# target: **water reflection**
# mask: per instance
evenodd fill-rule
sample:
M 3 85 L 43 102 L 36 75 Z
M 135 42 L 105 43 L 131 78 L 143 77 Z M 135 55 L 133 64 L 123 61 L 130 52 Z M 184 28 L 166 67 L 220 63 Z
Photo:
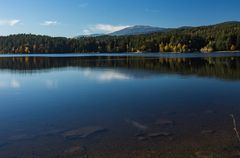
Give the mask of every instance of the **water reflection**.
M 192 75 L 199 76 L 214 77 L 222 79 L 239 80 L 240 78 L 240 57 L 216 57 L 194 58 L 153 58 L 141 56 L 126 57 L 122 56 L 108 57 L 103 56 L 101 57 L 96 57 L 76 57 L 60 58 L 56 57 L 52 58 L 42 57 L 22 57 L 0 58 L 0 70 L 5 70 L 14 72 L 19 73 L 24 73 L 28 74 L 45 72 L 62 68 L 67 68 L 71 67 L 80 68 L 89 68 L 85 72 L 85 77 L 95 78 L 101 80 L 109 80 L 130 79 L 135 76 L 139 77 L 143 75 L 143 73 L 139 76 L 136 74 L 130 76 L 132 70 L 143 70 L 147 73 L 145 77 L 149 75 L 149 73 L 162 74 L 171 74 Z M 98 74 L 98 76 L 93 76 L 90 68 L 108 68 L 112 69 L 102 74 Z M 124 72 L 116 72 L 115 69 L 122 69 Z
M 83 74 L 84 74 L 84 76 L 90 79 L 94 79 L 100 81 L 106 81 L 123 80 L 128 80 L 132 78 L 130 75 L 122 73 L 123 72 L 120 72 L 112 70 L 106 70 L 102 72 L 91 71 L 93 70 L 90 69 L 86 69 L 88 70 L 85 70 Z
M 0 157 L 7 158 L 28 158 L 47 157 L 54 158 L 83 157 L 96 157 L 109 158 L 136 157 L 140 158 L 153 157 L 173 158 L 186 157 L 215 157 L 224 158 L 229 156 L 234 157 L 239 150 L 229 114 L 234 114 L 239 122 L 240 110 L 239 98 L 240 88 L 240 57 L 215 57 L 193 58 L 157 58 L 139 56 L 129 57 L 98 57 L 74 57 L 59 58 L 30 57 L 26 58 L 22 57 L 0 58 Z
M 57 89 L 58 87 L 58 81 L 56 80 L 49 80 L 51 79 L 45 81 L 45 83 L 47 88 L 50 89 Z
M 9 88 L 17 89 L 21 87 L 21 85 L 19 81 L 15 79 L 11 79 L 10 81 L 6 80 L 2 80 L 2 82 L 0 79 L 0 89 L 4 89 Z

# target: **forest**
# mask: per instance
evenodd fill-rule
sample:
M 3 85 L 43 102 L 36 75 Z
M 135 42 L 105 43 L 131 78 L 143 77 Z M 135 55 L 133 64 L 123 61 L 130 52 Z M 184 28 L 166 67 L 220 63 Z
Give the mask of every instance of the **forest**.
M 240 22 L 226 22 L 224 23 L 209 26 L 193 27 L 183 27 L 165 32 L 161 32 L 139 35 L 117 36 L 111 36 L 107 35 L 96 37 L 65 38 L 66 37 L 54 37 L 29 34 L 21 34 L 5 36 L 0 36 L 0 54 L 26 54 L 49 53 L 103 53 L 101 52 L 108 53 L 135 52 L 176 52 L 180 53 L 187 52 L 203 52 L 208 53 L 216 51 L 240 51 Z

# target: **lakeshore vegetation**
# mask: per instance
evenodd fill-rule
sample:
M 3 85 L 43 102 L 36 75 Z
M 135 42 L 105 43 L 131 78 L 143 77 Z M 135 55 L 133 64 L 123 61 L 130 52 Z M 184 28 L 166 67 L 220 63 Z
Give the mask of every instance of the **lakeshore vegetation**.
M 27 34 L 22 34 L 6 36 L 0 36 L 0 54 L 10 53 L 14 54 L 33 53 L 86 53 L 103 52 L 108 53 L 131 52 L 195 52 L 197 51 L 202 52 L 225 51 L 236 51 L 240 50 L 240 22 L 226 22 L 224 23 L 209 26 L 193 27 L 184 27 L 163 32 L 159 32 L 147 34 L 139 35 L 117 36 L 113 36 L 105 35 L 97 37 L 83 37 L 75 38 L 55 37 Z

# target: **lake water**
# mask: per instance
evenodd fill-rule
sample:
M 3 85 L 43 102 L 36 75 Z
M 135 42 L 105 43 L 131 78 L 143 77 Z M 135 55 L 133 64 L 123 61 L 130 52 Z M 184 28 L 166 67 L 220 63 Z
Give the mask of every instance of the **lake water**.
M 233 114 L 240 129 L 240 53 L 215 53 L 210 55 L 196 54 L 175 55 L 171 54 L 163 55 L 128 55 L 124 54 L 112 55 L 51 55 L 17 56 L 9 55 L 0 57 L 0 158 L 7 158 L 235 158 L 240 157 L 240 144 L 233 129 L 233 121 L 229 114 Z

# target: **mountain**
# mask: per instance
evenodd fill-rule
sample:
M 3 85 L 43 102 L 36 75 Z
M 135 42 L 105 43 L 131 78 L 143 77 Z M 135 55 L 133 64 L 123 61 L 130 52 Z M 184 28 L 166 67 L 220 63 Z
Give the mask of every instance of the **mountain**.
M 164 32 L 170 29 L 166 28 L 164 28 L 149 26 L 139 25 L 135 25 L 137 26 L 128 27 L 124 29 L 111 33 L 108 35 L 114 36 L 118 36 L 131 35 L 135 35 L 146 34 L 156 32 Z
M 240 21 L 226 21 L 228 22 L 224 22 L 217 24 L 214 25 L 239 25 L 240 23 Z
M 128 27 L 124 29 L 111 33 L 107 34 L 98 34 L 82 35 L 74 37 L 76 39 L 83 37 L 97 37 L 106 35 L 113 36 L 117 36 L 134 35 L 138 35 L 151 33 L 158 32 L 164 32 L 172 30 L 173 29 L 165 28 L 155 27 L 151 26 L 137 25 L 136 26 Z
M 182 26 L 176 29 L 190 29 L 195 27 L 189 26 Z

